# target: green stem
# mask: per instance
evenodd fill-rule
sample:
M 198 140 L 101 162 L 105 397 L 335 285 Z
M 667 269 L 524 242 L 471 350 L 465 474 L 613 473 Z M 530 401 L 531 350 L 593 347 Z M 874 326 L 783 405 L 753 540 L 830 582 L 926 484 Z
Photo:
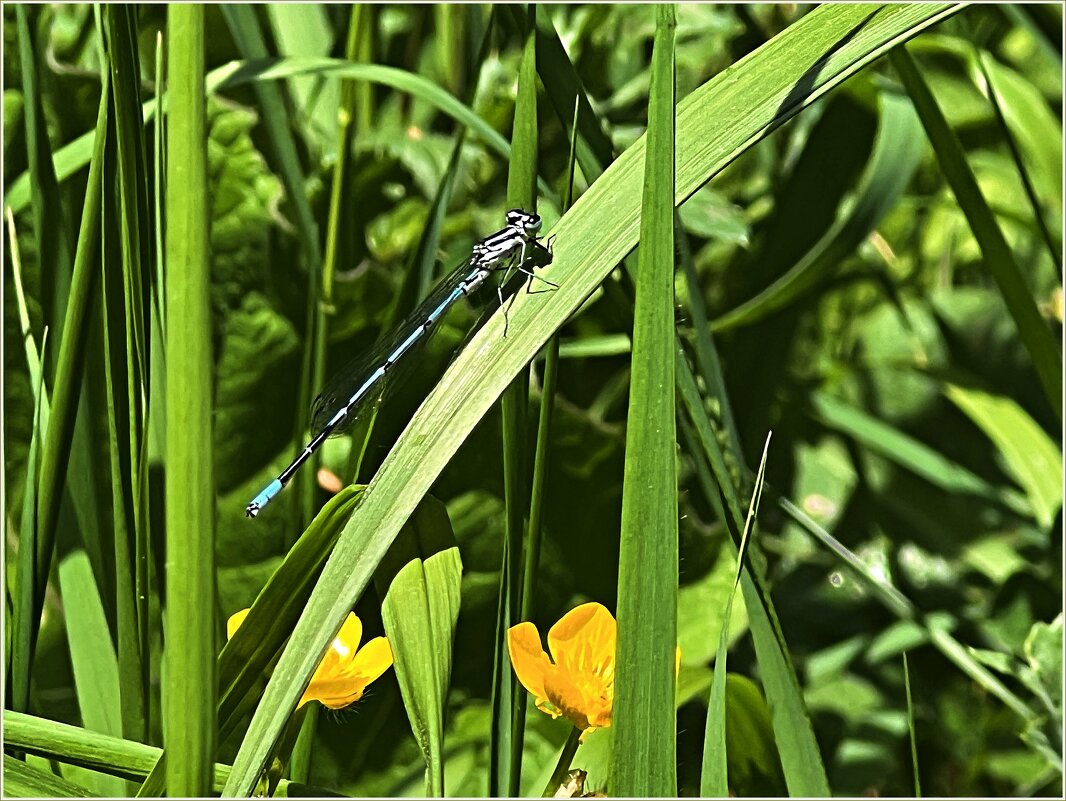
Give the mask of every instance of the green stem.
M 581 730 L 575 727 L 571 731 L 563 747 L 556 767 L 544 790 L 542 797 L 553 797 L 555 793 L 567 778 L 573 759 L 580 744 Z

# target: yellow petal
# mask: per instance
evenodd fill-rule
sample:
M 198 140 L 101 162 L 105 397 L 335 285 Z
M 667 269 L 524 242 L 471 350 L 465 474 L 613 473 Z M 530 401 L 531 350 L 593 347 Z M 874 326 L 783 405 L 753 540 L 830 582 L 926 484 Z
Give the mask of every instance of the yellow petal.
M 590 724 L 587 713 L 589 702 L 579 688 L 566 673 L 556 668 L 549 671 L 545 676 L 544 686 L 548 701 L 558 709 L 577 728 L 583 730 L 589 728 Z
M 350 668 L 352 673 L 362 678 L 368 684 L 381 676 L 393 663 L 393 653 L 386 637 L 376 637 L 366 643 L 358 652 Z
M 546 671 L 551 668 L 551 663 L 541 644 L 539 632 L 532 622 L 523 622 L 508 630 L 508 649 L 514 670 L 521 684 L 538 700 L 546 698 L 544 683 Z
M 342 625 L 333 642 L 333 647 L 339 650 L 344 649 L 348 651 L 353 655 L 357 652 L 361 641 L 362 631 L 362 625 L 360 620 L 354 612 L 350 612 Z
M 244 621 L 250 611 L 250 608 L 246 608 L 233 614 L 227 621 L 227 639 L 231 639 L 237 630 Z
M 361 698 L 366 686 L 369 682 L 360 678 L 346 675 L 336 675 L 320 679 L 313 679 L 300 701 L 297 708 L 310 701 L 315 700 L 332 709 L 338 709 L 348 706 Z
M 553 626 L 548 635 L 549 648 L 556 665 L 568 673 L 592 673 L 602 676 L 613 676 L 617 633 L 617 624 L 610 611 L 600 604 L 594 602 L 581 605 L 570 611 Z

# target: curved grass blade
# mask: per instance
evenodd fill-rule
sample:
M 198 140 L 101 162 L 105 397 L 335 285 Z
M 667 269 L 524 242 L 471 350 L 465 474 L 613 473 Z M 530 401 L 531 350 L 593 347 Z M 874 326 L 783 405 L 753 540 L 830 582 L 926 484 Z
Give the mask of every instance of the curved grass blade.
M 213 70 L 207 76 L 207 93 L 214 93 L 260 81 L 276 80 L 305 75 L 328 75 L 387 86 L 397 91 L 408 93 L 451 117 L 485 142 L 487 146 L 504 159 L 510 159 L 510 145 L 494 128 L 471 109 L 430 81 L 418 75 L 396 68 L 373 64 L 352 63 L 338 59 L 314 58 L 292 58 L 288 59 L 257 59 L 246 61 L 234 61 Z M 53 159 L 57 178 L 61 183 L 88 164 L 94 146 L 94 132 L 88 132 L 56 151 Z M 5 195 L 5 202 L 17 213 L 30 203 L 31 179 L 28 172 L 14 179 Z M 154 116 L 157 102 L 153 99 L 145 102 L 142 107 L 146 123 Z M 539 182 L 540 191 L 550 197 L 552 192 L 545 182 Z
M 881 93 L 881 121 L 874 150 L 856 192 L 857 201 L 793 267 L 754 297 L 713 320 L 712 329 L 715 333 L 754 323 L 795 302 L 833 269 L 874 231 L 882 219 L 896 204 L 917 168 L 922 152 L 919 121 L 909 100 L 886 90 Z
M 475 335 L 413 418 L 372 481 L 365 500 L 349 522 L 272 677 L 239 752 L 224 794 L 245 796 L 254 785 L 273 744 L 353 600 L 358 597 L 401 526 L 466 437 L 514 377 L 636 244 L 639 218 L 638 189 L 643 169 L 644 139 L 639 140 L 620 157 L 555 226 L 555 256 L 549 277 L 561 286 L 555 292 L 518 296 L 511 308 L 508 338 L 504 339 L 502 315 L 497 314 Z M 728 70 L 697 89 L 678 105 L 675 203 L 684 201 L 737 155 L 895 45 L 959 10 L 951 5 L 893 6 L 838 6 L 816 9 Z M 782 756 L 792 793 L 802 794 L 827 793 L 824 781 L 809 775 L 811 761 L 821 759 L 797 738 L 795 743 L 784 743 Z M 787 700 L 783 680 L 766 685 L 777 725 Z M 744 592 L 749 611 L 760 602 Z

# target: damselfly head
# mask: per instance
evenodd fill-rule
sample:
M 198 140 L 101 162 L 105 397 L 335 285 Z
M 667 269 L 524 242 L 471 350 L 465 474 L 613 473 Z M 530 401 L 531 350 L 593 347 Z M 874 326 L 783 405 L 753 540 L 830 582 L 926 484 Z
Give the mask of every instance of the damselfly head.
M 540 215 L 533 213 L 529 213 L 519 209 L 514 209 L 506 212 L 506 218 L 508 225 L 517 228 L 527 235 L 532 234 L 536 234 L 541 229 L 542 221 Z

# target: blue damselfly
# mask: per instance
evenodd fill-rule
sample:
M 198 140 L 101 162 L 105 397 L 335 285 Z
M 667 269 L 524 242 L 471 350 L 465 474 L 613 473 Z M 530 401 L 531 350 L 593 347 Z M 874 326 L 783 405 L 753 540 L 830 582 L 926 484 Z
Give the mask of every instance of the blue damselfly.
M 416 344 L 423 342 L 435 324 L 453 304 L 481 287 L 492 273 L 504 272 L 504 280 L 496 287 L 502 306 L 503 286 L 513 270 L 535 278 L 531 267 L 546 266 L 551 260 L 551 252 L 536 240 L 542 224 L 540 215 L 512 209 L 506 215 L 507 226 L 475 244 L 469 256 L 398 326 L 369 352 L 354 360 L 331 380 L 315 400 L 312 409 L 311 431 L 317 432 L 293 461 L 245 507 L 247 516 L 254 517 L 272 500 L 310 458 L 326 439 L 347 429 L 358 416 L 359 411 L 372 401 L 380 399 L 390 370 L 402 359 L 409 356 Z

